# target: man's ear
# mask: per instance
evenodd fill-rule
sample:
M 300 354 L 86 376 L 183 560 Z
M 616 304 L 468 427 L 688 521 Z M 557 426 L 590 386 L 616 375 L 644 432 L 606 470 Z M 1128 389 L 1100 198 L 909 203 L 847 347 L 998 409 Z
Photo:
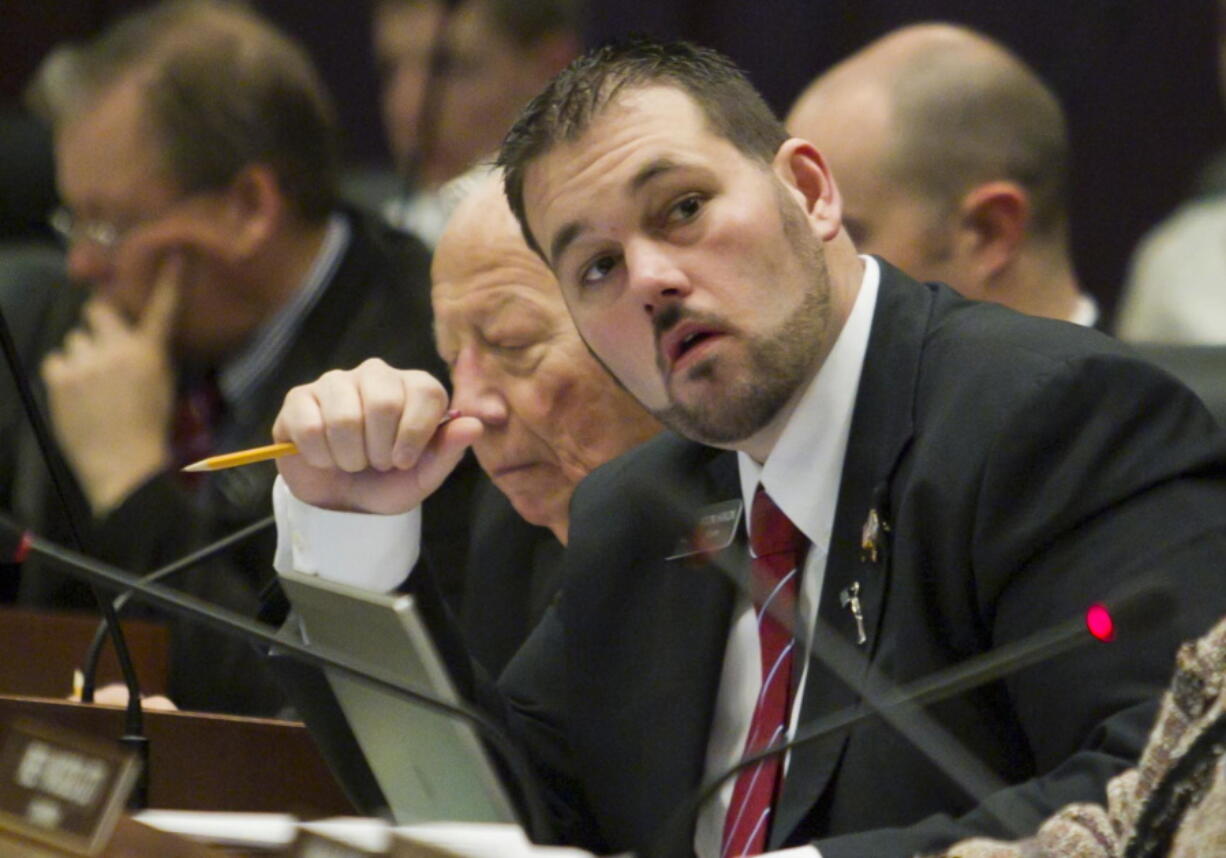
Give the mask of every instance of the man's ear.
M 966 256 L 971 262 L 980 281 L 988 283 L 1012 264 L 1024 243 L 1030 216 L 1030 207 L 1028 193 L 1013 181 L 993 181 L 975 187 L 965 194 L 958 205 L 959 242 Z
M 799 138 L 791 138 L 783 143 L 773 159 L 772 168 L 778 177 L 791 192 L 802 206 L 818 237 L 824 241 L 832 240 L 840 231 L 842 224 L 842 197 L 821 153 L 809 142 Z
M 223 217 L 225 230 L 230 236 L 232 257 L 236 259 L 247 258 L 260 252 L 269 238 L 286 216 L 287 203 L 275 174 L 269 166 L 257 164 L 243 168 L 233 179 L 226 191 Z

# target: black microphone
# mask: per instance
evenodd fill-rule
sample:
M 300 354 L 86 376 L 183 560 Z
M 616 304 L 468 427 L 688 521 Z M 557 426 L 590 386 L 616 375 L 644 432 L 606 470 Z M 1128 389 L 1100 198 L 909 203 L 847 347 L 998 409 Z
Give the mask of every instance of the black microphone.
M 819 618 L 814 635 L 813 657 L 822 659 L 845 682 L 857 690 L 866 706 L 854 705 L 798 727 L 793 737 L 744 758 L 706 783 L 679 807 L 662 828 L 659 837 L 645 854 L 648 858 L 662 858 L 689 853 L 688 838 L 698 812 L 732 776 L 761 761 L 828 736 L 878 716 L 915 741 L 905 722 L 917 716 L 922 708 L 1008 676 L 1013 673 L 1095 641 L 1108 642 L 1118 636 L 1130 637 L 1141 633 L 1174 610 L 1175 600 L 1167 588 L 1159 584 L 1143 583 L 1125 587 L 1103 601 L 1090 606 L 1083 614 L 905 685 L 897 687 L 870 665 L 865 667 L 866 658 Z M 966 778 L 939 753 L 920 746 L 945 773 L 961 784 Z M 1026 835 L 1006 820 L 996 817 L 1015 836 Z M 868 677 L 861 682 L 854 681 L 851 671 L 864 671 Z
M 0 531 L 0 563 L 18 565 L 22 564 L 29 555 L 31 547 L 31 538 L 28 532 L 3 527 Z
M 307 646 L 279 636 L 273 631 L 234 612 L 155 583 L 147 583 L 130 573 L 61 546 L 27 531 L 7 516 L 0 514 L 0 545 L 26 543 L 29 552 L 42 558 L 68 573 L 89 581 L 92 585 L 131 591 L 134 597 L 194 622 L 291 655 L 308 664 L 321 668 L 334 668 L 378 688 L 398 694 L 433 711 L 462 720 L 477 729 L 505 763 L 523 804 L 529 834 L 534 840 L 545 841 L 548 836 L 548 821 L 540 786 L 525 756 L 498 725 L 479 709 L 442 700 L 430 693 L 405 683 L 381 668 L 363 664 L 344 654 L 319 645 Z
M 58 499 L 73 545 L 80 550 L 83 545 L 73 505 L 69 500 L 66 488 L 69 478 L 65 464 L 55 453 L 51 434 L 38 406 L 4 314 L 0 311 L 0 347 L 4 352 L 7 366 L 17 389 L 23 410 L 36 439 L 54 491 Z M 101 611 L 112 642 L 123 679 L 128 691 L 124 733 L 120 738 L 120 744 L 136 752 L 142 764 L 128 804 L 134 808 L 143 808 L 147 803 L 149 750 L 147 737 L 144 736 L 140 689 L 135 669 L 117 617 L 109 601 L 92 583 L 93 596 Z M 83 702 L 92 702 L 92 694 L 88 698 L 82 695 Z
M 904 717 L 896 713 L 882 713 L 893 727 L 976 802 L 1006 786 L 1005 782 L 947 730 L 917 706 L 911 706 Z M 877 688 L 894 688 L 891 680 L 881 677 L 862 652 L 849 644 L 826 624 L 818 612 L 812 634 L 797 633 L 795 620 L 777 600 L 766 609 L 774 620 L 801 644 L 809 659 L 828 668 L 838 680 L 862 697 L 866 705 L 872 706 L 880 693 Z M 704 508 L 702 500 L 690 485 L 656 483 L 643 487 L 679 526 L 690 527 L 690 515 L 684 511 Z M 753 595 L 747 590 L 747 577 L 743 570 L 733 567 L 731 558 L 703 547 L 709 541 L 700 524 L 693 532 L 690 542 L 700 550 L 697 556 L 714 567 L 746 598 L 753 602 Z M 1009 829 L 1009 821 L 997 818 L 1002 827 Z
M 177 560 L 144 575 L 140 580 L 147 584 L 159 581 L 204 562 L 275 525 L 275 517 L 270 515 Z M 104 619 L 97 627 L 87 650 L 82 671 L 83 678 L 81 697 L 86 700 L 92 700 L 96 682 L 96 677 L 103 644 L 106 639 L 107 625 Z M 125 590 L 115 597 L 111 604 L 117 616 L 131 598 L 132 590 Z

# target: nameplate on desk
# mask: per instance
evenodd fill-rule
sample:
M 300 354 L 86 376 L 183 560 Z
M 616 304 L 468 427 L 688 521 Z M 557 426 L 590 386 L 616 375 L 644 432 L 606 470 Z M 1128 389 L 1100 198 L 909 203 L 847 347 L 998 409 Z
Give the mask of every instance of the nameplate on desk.
M 107 843 L 135 781 L 137 763 L 133 756 L 107 743 L 22 720 L 0 726 L 0 839 L 32 841 L 50 846 L 67 855 L 94 855 Z

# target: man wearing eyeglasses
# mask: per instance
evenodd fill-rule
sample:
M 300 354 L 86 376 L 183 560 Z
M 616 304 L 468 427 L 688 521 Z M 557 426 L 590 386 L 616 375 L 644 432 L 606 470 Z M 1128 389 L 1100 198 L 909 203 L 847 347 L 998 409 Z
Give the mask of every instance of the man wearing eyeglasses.
M 427 252 L 418 242 L 339 206 L 336 191 L 335 122 L 331 105 L 304 51 L 253 13 L 233 4 L 191 2 L 158 6 L 125 19 L 88 44 L 63 48 L 44 63 L 33 93 L 54 127 L 57 181 L 64 205 L 50 220 L 66 241 L 69 278 L 88 287 L 78 299 L 69 290 L 50 296 L 29 358 L 31 375 L 39 369 L 55 440 L 78 485 L 88 552 L 135 571 L 154 569 L 270 513 L 271 466 L 231 471 L 188 485 L 177 471 L 186 460 L 268 441 L 274 410 L 286 390 L 335 366 L 353 365 L 371 355 L 442 374 L 432 345 Z M 236 666 L 245 655 L 194 630 L 176 630 L 169 691 L 182 707 L 262 713 L 277 705 L 271 682 L 246 678 L 253 665 Z M 67 541 L 63 512 L 48 485 L 33 439 L 4 444 L 0 484 L 15 515 L 48 537 Z M 253 613 L 272 553 L 268 532 L 222 559 L 186 573 L 182 581 L 201 595 Z M 89 606 L 81 585 L 26 564 L 17 598 L 35 606 Z

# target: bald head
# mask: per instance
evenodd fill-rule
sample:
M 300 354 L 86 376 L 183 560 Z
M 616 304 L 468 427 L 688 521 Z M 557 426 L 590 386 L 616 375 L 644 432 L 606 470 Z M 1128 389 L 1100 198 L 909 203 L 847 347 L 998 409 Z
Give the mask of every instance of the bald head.
M 1065 189 L 1068 157 L 1065 123 L 1058 101 L 1033 71 L 1000 44 L 964 28 L 939 23 L 906 27 L 881 38 L 819 76 L 796 101 L 786 122 L 791 133 L 812 140 L 826 156 L 846 201 L 848 230 L 863 250 L 880 253 L 921 278 L 947 280 L 958 288 L 955 258 L 961 251 L 954 227 L 971 193 L 992 183 L 1015 190 L 1022 231 L 1018 247 L 1048 244 L 1063 249 L 1066 239 Z

